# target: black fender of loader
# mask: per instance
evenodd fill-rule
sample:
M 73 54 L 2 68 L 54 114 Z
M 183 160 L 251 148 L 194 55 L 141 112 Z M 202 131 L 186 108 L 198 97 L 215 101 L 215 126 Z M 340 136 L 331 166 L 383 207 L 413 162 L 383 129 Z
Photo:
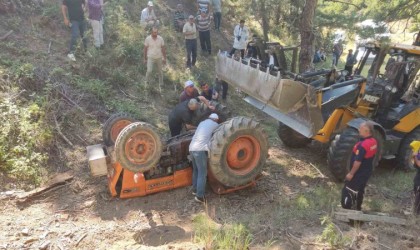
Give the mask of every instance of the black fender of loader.
M 357 118 L 348 122 L 347 125 L 356 129 L 359 129 L 360 125 L 364 122 L 369 121 L 372 123 L 373 123 L 375 130 L 378 130 L 382 135 L 385 140 L 386 136 L 386 133 L 384 127 L 379 124 L 371 120 L 363 118 Z

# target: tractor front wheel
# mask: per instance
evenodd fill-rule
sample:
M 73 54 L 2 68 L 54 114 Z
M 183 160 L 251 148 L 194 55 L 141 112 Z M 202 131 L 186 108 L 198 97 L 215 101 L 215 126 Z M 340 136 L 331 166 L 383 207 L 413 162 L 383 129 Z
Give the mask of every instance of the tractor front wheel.
M 154 168 L 159 161 L 162 153 L 162 143 L 158 134 L 156 133 L 154 128 L 150 124 L 142 122 L 137 122 L 129 125 L 123 129 L 116 140 L 115 147 L 116 160 L 120 163 L 122 167 L 134 172 L 144 172 Z
M 242 117 L 235 117 L 221 124 L 214 132 L 209 145 L 210 151 L 209 169 L 217 180 L 222 184 L 229 187 L 234 187 L 246 184 L 253 180 L 260 174 L 268 156 L 268 142 L 266 134 L 260 124 L 250 118 Z

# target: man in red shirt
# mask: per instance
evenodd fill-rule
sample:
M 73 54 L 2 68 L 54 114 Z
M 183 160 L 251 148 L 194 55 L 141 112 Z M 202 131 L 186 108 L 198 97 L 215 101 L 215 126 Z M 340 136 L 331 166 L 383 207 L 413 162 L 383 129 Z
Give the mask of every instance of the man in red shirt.
M 345 178 L 345 184 L 342 190 L 342 195 L 341 204 L 344 209 L 354 209 L 361 210 L 365 188 L 373 170 L 373 163 L 377 150 L 377 141 L 373 138 L 372 134 L 374 130 L 373 122 L 366 121 L 360 125 L 359 130 L 360 140 L 353 148 L 353 152 L 351 158 L 351 164 L 352 168 Z

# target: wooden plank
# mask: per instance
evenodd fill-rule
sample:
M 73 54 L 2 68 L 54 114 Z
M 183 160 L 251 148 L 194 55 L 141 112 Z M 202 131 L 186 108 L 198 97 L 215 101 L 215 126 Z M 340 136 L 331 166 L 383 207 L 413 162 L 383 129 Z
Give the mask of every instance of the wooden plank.
M 74 178 L 74 176 L 71 171 L 67 171 L 69 172 L 60 173 L 54 176 L 44 185 L 31 191 L 23 193 L 23 194 L 18 196 L 19 202 L 25 202 L 32 198 L 37 196 L 57 186 L 62 185 L 66 183 Z
M 370 221 L 383 222 L 392 224 L 403 225 L 407 225 L 407 220 L 405 219 L 383 215 L 380 215 L 366 214 L 360 211 L 351 212 L 355 210 L 345 210 L 347 211 L 343 211 L 335 212 L 333 213 L 334 218 L 341 221 L 348 222 L 349 220 L 364 221 Z

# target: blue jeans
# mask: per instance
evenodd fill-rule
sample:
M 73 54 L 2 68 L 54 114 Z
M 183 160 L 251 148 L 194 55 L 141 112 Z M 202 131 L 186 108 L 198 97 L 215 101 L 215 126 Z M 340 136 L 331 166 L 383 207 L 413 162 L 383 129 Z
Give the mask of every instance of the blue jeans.
M 206 184 L 207 172 L 207 151 L 190 151 L 191 157 L 192 155 L 193 173 L 193 189 L 196 190 L 196 196 L 201 198 L 204 197 Z
M 86 23 L 84 20 L 80 21 L 76 21 L 72 20 L 71 23 L 71 38 L 69 48 L 69 53 L 74 53 L 76 45 L 76 41 L 77 41 L 79 34 L 82 39 L 85 51 L 87 48 L 87 39 L 84 35 L 86 28 Z
M 215 31 L 216 30 L 220 30 L 221 18 L 222 13 L 220 12 L 214 12 L 213 16 L 214 16 Z
M 187 67 L 195 66 L 197 54 L 197 40 L 195 39 L 186 39 L 185 42 L 186 42 L 187 58 Z

